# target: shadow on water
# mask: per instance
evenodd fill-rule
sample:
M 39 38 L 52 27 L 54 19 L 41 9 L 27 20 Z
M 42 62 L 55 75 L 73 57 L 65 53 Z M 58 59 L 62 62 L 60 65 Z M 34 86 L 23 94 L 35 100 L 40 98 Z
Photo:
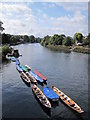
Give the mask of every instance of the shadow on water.
M 42 86 L 44 86 L 44 83 L 42 83 L 38 81 L 37 82 L 38 84 Z
M 59 101 L 55 101 L 49 100 L 51 104 L 52 107 L 55 108 L 58 106 L 59 106 Z
M 44 112 L 50 117 L 51 117 L 51 109 L 46 107 L 43 105 L 41 103 L 32 90 L 34 96 L 38 103 L 41 107 Z
M 76 111 L 67 106 L 63 101 L 59 100 L 64 106 L 65 107 L 73 113 L 77 118 L 76 120 L 84 120 L 83 118 L 83 114 L 85 113 L 79 113 Z M 60 112 L 58 115 L 61 114 Z
M 31 84 L 26 82 L 22 77 L 23 76 L 20 76 L 23 82 L 29 87 L 31 86 Z

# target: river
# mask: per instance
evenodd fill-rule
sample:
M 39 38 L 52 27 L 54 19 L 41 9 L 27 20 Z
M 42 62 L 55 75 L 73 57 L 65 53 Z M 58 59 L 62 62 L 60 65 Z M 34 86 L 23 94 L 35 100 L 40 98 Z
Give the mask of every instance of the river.
M 61 118 L 62 120 L 68 118 L 66 119 L 85 120 L 88 118 L 88 54 L 78 53 L 74 52 L 68 53 L 56 51 L 53 51 L 44 47 L 37 43 L 38 44 L 23 44 L 15 46 L 14 45 L 15 50 L 16 48 L 18 49 L 20 54 L 23 56 L 19 58 L 21 64 L 26 64 L 30 66 L 33 70 L 35 69 L 39 71 L 44 74 L 47 78 L 47 82 L 47 86 L 51 87 L 53 85 L 60 89 L 76 102 L 77 104 L 81 106 L 85 112 L 81 115 L 72 110 L 60 101 L 58 105 L 56 104 L 52 104 L 52 106 L 50 114 L 48 114 L 47 110 L 46 112 L 37 100 L 34 95 L 30 86 L 29 88 L 22 80 L 17 70 L 16 69 L 16 64 L 13 62 L 6 62 L 2 64 L 2 70 L 0 70 L 0 73 L 2 73 L 2 114 L 3 118 L 46 118 L 59 119 Z M 42 86 L 39 83 L 38 86 L 42 91 L 44 86 L 46 86 L 46 85 Z

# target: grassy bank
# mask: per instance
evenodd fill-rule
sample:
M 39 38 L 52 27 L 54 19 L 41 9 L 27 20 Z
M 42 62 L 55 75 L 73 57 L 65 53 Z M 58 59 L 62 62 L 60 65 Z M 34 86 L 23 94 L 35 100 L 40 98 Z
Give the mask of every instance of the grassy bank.
M 74 52 L 78 52 L 90 54 L 90 48 L 81 46 L 75 46 L 73 50 Z
M 68 46 L 58 45 L 53 46 L 55 45 L 47 45 L 46 47 L 56 51 L 60 51 L 69 52 L 73 51 L 74 52 L 78 52 L 90 54 L 90 48 L 81 46 L 75 46 L 73 50 L 72 51 L 72 46 Z
M 69 47 L 67 46 L 57 45 L 53 46 L 55 45 L 48 45 L 45 47 L 52 49 L 53 50 L 60 51 L 71 52 L 71 50 L 69 49 L 71 49 L 70 45 Z

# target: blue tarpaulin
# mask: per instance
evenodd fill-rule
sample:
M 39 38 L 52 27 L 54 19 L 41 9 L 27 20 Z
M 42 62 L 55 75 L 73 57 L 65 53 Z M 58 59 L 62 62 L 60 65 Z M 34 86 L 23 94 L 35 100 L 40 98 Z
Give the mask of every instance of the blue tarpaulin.
M 18 65 L 16 65 L 16 69 L 20 72 L 22 72 L 23 71 L 21 67 Z
M 48 87 L 44 87 L 43 92 L 46 96 L 47 97 L 50 99 L 59 99 L 59 97 L 52 89 Z

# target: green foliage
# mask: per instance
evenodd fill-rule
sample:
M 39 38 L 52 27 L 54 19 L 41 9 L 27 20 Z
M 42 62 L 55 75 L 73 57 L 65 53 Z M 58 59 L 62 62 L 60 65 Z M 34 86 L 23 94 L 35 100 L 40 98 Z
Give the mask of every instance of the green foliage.
M 32 34 L 31 36 L 26 35 L 22 36 L 24 35 L 12 35 L 3 33 L 2 36 L 2 44 L 11 44 L 24 43 L 22 42 L 28 43 L 26 42 L 33 43 L 40 43 L 41 42 L 41 38 L 37 37 L 39 38 L 35 38 Z M 0 40 L 1 42 L 1 38 L 0 36 Z M 19 39 L 23 39 L 23 41 L 21 40 Z
M 86 44 L 89 48 L 90 46 L 90 32 L 86 38 L 83 38 L 83 46 L 86 46 Z
M 2 44 L 9 43 L 10 43 L 10 39 L 11 35 L 3 33 L 2 36 Z
M 2 46 L 2 55 L 6 56 L 7 53 L 11 53 L 11 49 L 7 46 L 6 45 Z
M 41 45 L 46 46 L 48 45 L 50 40 L 50 35 L 49 37 L 48 35 L 44 37 L 41 42 Z
M 75 33 L 74 38 L 74 43 L 76 41 L 80 43 L 82 43 L 83 36 L 82 33 Z
M 53 45 L 51 44 L 56 45 L 61 45 L 62 43 L 62 37 L 57 34 L 56 34 L 50 38 L 50 44 Z
M 64 38 L 66 39 L 63 40 L 63 45 L 67 46 L 71 46 L 73 43 L 73 41 L 71 37 L 68 36 Z
M 29 38 L 30 38 L 30 42 L 33 43 L 35 42 L 35 38 L 32 34 Z
M 29 37 L 27 35 L 23 35 L 25 36 L 22 38 L 24 38 L 24 42 L 29 42 Z

